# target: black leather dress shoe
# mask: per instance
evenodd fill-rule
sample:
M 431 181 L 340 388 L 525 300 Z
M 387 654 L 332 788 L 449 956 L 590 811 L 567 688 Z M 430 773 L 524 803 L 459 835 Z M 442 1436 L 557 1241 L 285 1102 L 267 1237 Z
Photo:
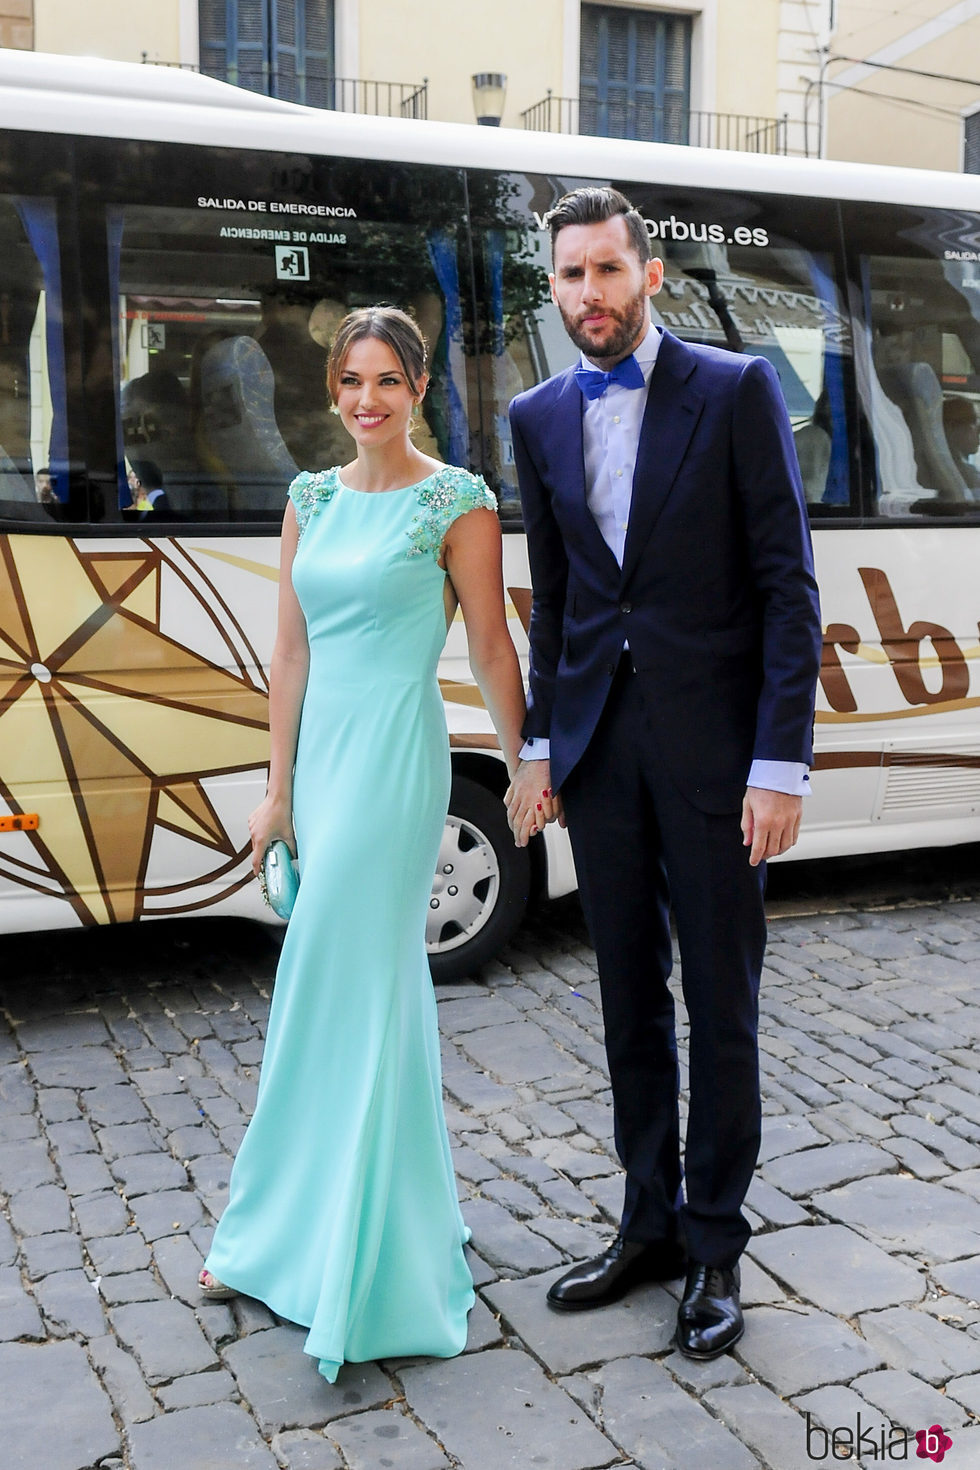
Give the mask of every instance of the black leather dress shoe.
M 683 1275 L 687 1259 L 683 1250 L 676 1241 L 644 1242 L 628 1241 L 618 1234 L 612 1244 L 601 1254 L 574 1267 L 551 1286 L 547 1294 L 548 1304 L 555 1309 L 569 1311 L 601 1307 L 619 1300 L 635 1285 L 644 1281 L 670 1280 Z
M 738 1266 L 725 1268 L 691 1262 L 688 1271 L 684 1295 L 679 1308 L 675 1343 L 684 1356 L 698 1360 L 710 1360 L 729 1350 L 744 1334 L 744 1322 L 740 1302 L 740 1274 Z

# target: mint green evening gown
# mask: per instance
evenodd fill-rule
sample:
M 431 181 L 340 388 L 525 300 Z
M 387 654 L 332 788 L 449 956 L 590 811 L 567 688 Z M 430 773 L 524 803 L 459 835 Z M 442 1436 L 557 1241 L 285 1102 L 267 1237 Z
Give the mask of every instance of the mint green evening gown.
M 298 476 L 290 488 L 300 532 L 292 579 L 308 625 L 310 664 L 295 765 L 294 816 L 302 881 L 278 967 L 255 1112 L 234 1164 L 227 1207 L 215 1234 L 206 1268 L 224 1283 L 267 1304 L 277 1315 L 310 1328 L 305 1347 L 331 1382 L 343 1362 L 412 1355 L 451 1356 L 463 1350 L 474 1293 L 462 1246 L 469 1236 L 460 1213 L 443 1111 L 436 1006 L 424 948 L 425 920 L 450 787 L 449 743 L 435 669 L 445 638 L 444 573 L 437 560 L 444 534 L 456 516 L 495 503 L 481 479 L 448 467 L 417 485 L 385 493 L 361 493 L 344 485 L 336 469 Z

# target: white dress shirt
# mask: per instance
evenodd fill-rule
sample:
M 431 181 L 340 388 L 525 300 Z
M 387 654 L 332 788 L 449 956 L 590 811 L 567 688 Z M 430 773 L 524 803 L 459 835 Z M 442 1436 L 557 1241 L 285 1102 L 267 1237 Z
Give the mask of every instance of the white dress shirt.
M 645 338 L 633 354 L 644 376 L 645 390 L 631 389 L 612 382 L 597 399 L 583 398 L 583 442 L 587 504 L 606 543 L 622 567 L 632 496 L 632 485 L 648 388 L 660 346 L 661 334 L 651 322 Z M 798 795 L 810 794 L 808 770 L 806 764 L 758 759 L 752 762 L 747 785 Z M 551 742 L 544 736 L 527 740 L 519 753 L 522 760 L 549 759 Z M 588 369 L 596 366 L 582 354 L 581 364 Z

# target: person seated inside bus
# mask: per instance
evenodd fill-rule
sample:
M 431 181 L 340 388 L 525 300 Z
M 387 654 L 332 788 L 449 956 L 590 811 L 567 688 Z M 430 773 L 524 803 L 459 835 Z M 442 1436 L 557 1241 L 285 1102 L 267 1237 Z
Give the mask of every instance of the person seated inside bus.
M 159 474 L 182 492 L 196 483 L 199 477 L 199 466 L 193 444 L 191 410 L 187 391 L 177 373 L 155 363 L 148 372 L 123 383 L 120 396 L 124 454 L 132 465 L 135 459 L 151 458 Z M 184 493 L 177 493 L 177 504 L 183 509 Z
M 947 442 L 956 467 L 965 482 L 971 500 L 980 501 L 980 473 L 974 460 L 980 445 L 980 428 L 975 405 L 970 399 L 957 395 L 945 397 L 942 407 L 942 421 Z
M 86 492 L 75 485 L 69 489 L 70 481 L 67 475 L 61 475 L 59 492 L 59 478 L 47 464 L 36 471 L 34 477 L 35 493 L 37 504 L 49 518 L 59 522 L 64 522 L 89 518 Z M 67 489 L 69 492 L 68 499 L 61 498 Z M 96 506 L 102 503 L 96 497 Z
M 35 490 L 37 502 L 47 508 L 60 504 L 55 490 L 51 471 L 49 466 L 44 466 L 35 473 Z
M 163 477 L 157 464 L 150 460 L 131 461 L 132 468 L 127 478 L 133 501 L 124 513 L 126 519 L 136 519 L 140 521 L 170 519 L 174 516 L 163 485 Z

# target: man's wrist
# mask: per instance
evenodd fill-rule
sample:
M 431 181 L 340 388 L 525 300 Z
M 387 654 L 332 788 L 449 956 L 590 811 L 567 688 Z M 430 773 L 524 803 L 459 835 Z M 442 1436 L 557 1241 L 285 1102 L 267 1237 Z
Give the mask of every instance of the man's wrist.
M 805 763 L 788 762 L 762 758 L 753 759 L 746 785 L 753 788 L 781 792 L 788 795 L 806 796 L 810 795 L 809 768 Z
M 550 739 L 546 737 L 529 737 L 525 741 L 519 752 L 520 759 L 526 762 L 534 760 L 550 760 Z

